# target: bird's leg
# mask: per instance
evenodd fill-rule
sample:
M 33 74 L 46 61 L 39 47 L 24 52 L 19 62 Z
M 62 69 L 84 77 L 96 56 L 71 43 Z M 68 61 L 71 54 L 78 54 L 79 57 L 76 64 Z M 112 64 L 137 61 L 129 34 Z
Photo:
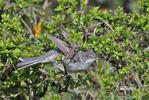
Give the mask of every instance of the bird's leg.
M 66 60 L 69 58 L 70 54 L 66 56 L 62 62 L 64 67 L 65 75 L 66 77 L 68 74 L 66 67 Z
M 68 74 L 66 67 L 66 63 L 64 62 L 63 61 L 64 69 L 65 76 L 69 75 Z
M 64 72 L 65 70 L 59 66 L 59 65 L 54 63 L 54 66 L 60 70 Z

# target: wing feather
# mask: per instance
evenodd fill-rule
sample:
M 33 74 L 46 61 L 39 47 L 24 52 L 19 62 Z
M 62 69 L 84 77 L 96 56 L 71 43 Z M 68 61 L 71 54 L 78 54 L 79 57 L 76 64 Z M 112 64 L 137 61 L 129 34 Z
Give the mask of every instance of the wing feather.
M 52 41 L 53 43 L 54 41 L 55 45 L 57 45 L 60 50 L 66 55 L 70 54 L 71 51 L 72 53 L 72 48 L 69 46 L 71 45 L 69 45 L 65 42 L 49 34 L 47 34 L 48 36 Z

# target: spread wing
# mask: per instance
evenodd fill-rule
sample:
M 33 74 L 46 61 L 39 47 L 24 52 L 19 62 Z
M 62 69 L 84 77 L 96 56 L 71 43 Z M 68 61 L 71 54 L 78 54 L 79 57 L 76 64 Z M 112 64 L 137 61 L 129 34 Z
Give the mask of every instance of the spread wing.
M 62 24 L 60 26 L 62 30 L 62 33 L 65 39 L 67 40 L 71 39 L 71 38 L 69 34 L 66 30 Z M 76 48 L 76 44 L 73 42 L 72 41 L 71 46 L 74 48 L 72 49 Z
M 71 38 L 70 36 L 62 24 L 60 26 L 62 30 L 62 33 L 65 39 L 68 40 Z
M 57 45 L 60 50 L 66 55 L 70 54 L 72 52 L 72 48 L 69 46 L 71 45 L 69 45 L 65 42 L 49 34 L 47 34 L 48 36 L 52 41 L 53 43 L 54 41 L 55 45 Z

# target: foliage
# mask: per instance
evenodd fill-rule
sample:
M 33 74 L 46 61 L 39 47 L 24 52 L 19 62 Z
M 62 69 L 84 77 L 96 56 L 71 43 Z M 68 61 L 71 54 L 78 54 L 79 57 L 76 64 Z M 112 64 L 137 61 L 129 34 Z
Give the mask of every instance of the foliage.
M 0 3 L 0 10 L 1 14 L 0 21 L 0 98 L 2 99 L 6 98 L 11 99 L 40 99 L 51 99 L 60 100 L 64 97 L 68 99 L 77 97 L 86 99 L 89 98 L 106 99 L 104 100 L 113 99 L 140 99 L 147 100 L 149 91 L 148 84 L 149 86 L 149 50 L 146 50 L 149 42 L 149 19 L 148 6 L 149 2 L 146 0 L 139 1 L 141 11 L 142 10 L 146 12 L 142 13 L 135 12 L 129 13 L 124 13 L 121 7 L 118 8 L 114 11 L 108 10 L 102 11 L 97 7 L 92 8 L 86 12 L 87 6 L 84 2 L 76 2 L 76 0 L 59 0 L 55 15 L 51 17 L 46 12 L 40 5 L 43 4 L 42 0 L 31 0 L 27 1 L 23 0 L 14 0 L 14 3 L 9 2 L 2 0 Z M 81 43 L 82 47 L 79 50 L 93 49 L 99 58 L 98 64 L 94 67 L 85 72 L 71 73 L 69 77 L 65 76 L 64 73 L 59 73 L 55 71 L 52 64 L 40 64 L 18 71 L 16 65 L 19 61 L 19 57 L 26 57 L 39 56 L 50 50 L 57 48 L 50 40 L 45 33 L 49 33 L 62 39 L 61 34 L 62 31 L 58 25 L 63 24 L 72 38 L 69 42 Z M 41 23 L 41 31 L 37 38 L 34 37 L 33 27 L 39 23 Z M 77 93 L 73 91 L 77 89 Z M 84 90 L 86 94 L 82 94 Z M 10 6 L 5 6 L 6 4 Z

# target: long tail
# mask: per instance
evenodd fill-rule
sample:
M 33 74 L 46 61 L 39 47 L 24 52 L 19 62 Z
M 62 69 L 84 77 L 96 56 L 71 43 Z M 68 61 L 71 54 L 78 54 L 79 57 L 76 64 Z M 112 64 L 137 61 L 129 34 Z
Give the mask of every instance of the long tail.
M 23 58 L 21 58 L 19 59 L 23 62 L 18 63 L 17 66 L 18 68 L 19 66 L 18 70 L 20 70 L 28 67 L 39 63 L 41 62 L 41 58 L 40 60 L 39 57 L 27 57 Z

